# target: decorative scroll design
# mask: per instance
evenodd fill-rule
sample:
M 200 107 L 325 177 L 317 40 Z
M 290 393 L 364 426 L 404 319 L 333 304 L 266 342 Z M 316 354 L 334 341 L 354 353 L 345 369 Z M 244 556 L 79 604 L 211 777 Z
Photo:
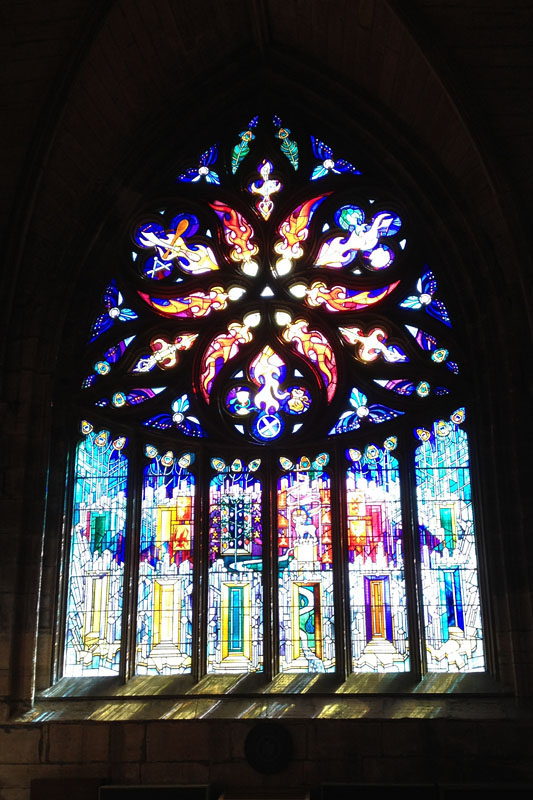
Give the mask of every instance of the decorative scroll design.
M 231 246 L 230 257 L 233 261 L 240 264 L 244 273 L 253 276 L 257 273 L 258 265 L 252 258 L 259 253 L 259 246 L 251 240 L 255 233 L 250 223 L 248 223 L 244 216 L 229 206 L 219 201 L 215 201 L 211 206 L 223 224 L 224 234 L 227 243 Z
M 295 348 L 320 375 L 326 388 L 328 401 L 330 403 L 336 391 L 337 379 L 337 371 L 335 355 L 331 345 L 323 333 L 317 330 L 309 330 L 309 323 L 304 319 L 300 319 L 286 326 L 282 333 L 282 338 L 286 341 L 293 344 Z
M 315 211 L 328 195 L 327 193 L 312 198 L 297 206 L 278 228 L 279 233 L 282 238 L 275 243 L 274 250 L 281 257 L 276 261 L 275 272 L 279 276 L 287 274 L 292 270 L 292 262 L 302 257 L 304 253 L 302 245 L 309 235 L 309 227 Z
M 331 313 L 362 310 L 381 301 L 399 285 L 398 281 L 378 289 L 359 291 L 340 285 L 329 287 L 322 281 L 314 281 L 308 289 L 304 284 L 296 284 L 290 289 L 293 294 L 297 293 L 305 296 L 306 303 L 311 307 L 318 307 L 322 306 Z
M 256 321 L 252 321 L 247 324 L 246 319 L 241 323 L 230 323 L 226 331 L 216 336 L 209 344 L 202 358 L 200 377 L 200 387 L 205 399 L 209 404 L 209 398 L 214 379 L 222 367 L 226 363 L 237 355 L 242 345 L 252 341 L 253 337 L 251 329 Z

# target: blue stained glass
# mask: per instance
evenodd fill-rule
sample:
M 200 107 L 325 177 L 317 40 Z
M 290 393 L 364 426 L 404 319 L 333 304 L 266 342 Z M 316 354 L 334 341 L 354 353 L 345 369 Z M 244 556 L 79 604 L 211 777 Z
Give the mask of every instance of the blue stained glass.
M 64 674 L 68 676 L 104 675 L 117 675 L 119 671 L 123 592 L 123 568 L 125 543 L 128 463 L 122 451 L 126 441 L 123 436 L 112 440 L 108 431 L 94 432 L 91 423 L 84 423 L 85 437 L 77 447 L 69 572 L 69 587 L 67 605 Z
M 418 514 L 420 533 L 421 572 L 428 669 L 439 672 L 467 672 L 484 670 L 484 663 L 474 523 L 471 498 L 468 441 L 467 434 L 452 421 L 438 420 L 431 431 L 420 431 L 423 442 L 416 450 L 416 475 Z M 464 419 L 464 411 L 460 409 L 451 416 L 460 420 Z
M 113 326 L 117 322 L 126 322 L 136 320 L 139 316 L 131 309 L 123 306 L 123 298 L 117 287 L 116 283 L 113 279 L 104 291 L 103 301 L 106 311 L 98 316 L 92 325 L 90 342 L 94 341 L 102 334 Z
M 197 167 L 188 169 L 183 173 L 178 176 L 177 181 L 186 182 L 197 182 L 203 179 L 208 183 L 220 185 L 220 179 L 218 173 L 210 169 L 210 166 L 216 162 L 218 154 L 218 144 L 215 144 L 206 150 L 201 156 Z
M 312 149 L 315 156 L 321 163 L 313 168 L 310 180 L 317 180 L 325 176 L 330 172 L 337 174 L 346 173 L 351 173 L 358 176 L 362 173 L 356 167 L 349 162 L 343 159 L 334 159 L 332 148 L 327 145 L 314 136 L 311 136 Z
M 408 296 L 405 300 L 400 303 L 400 307 L 413 310 L 424 310 L 433 317 L 446 325 L 446 326 L 451 327 L 449 315 L 445 305 L 441 300 L 434 296 L 437 291 L 437 282 L 432 271 L 428 269 L 417 282 L 416 287 L 417 294 Z
M 351 391 L 349 401 L 354 411 L 347 411 L 342 414 L 333 429 L 329 432 L 330 435 L 346 433 L 358 429 L 364 420 L 373 423 L 379 423 L 387 421 L 404 414 L 404 412 L 379 404 L 374 403 L 369 405 L 366 395 L 355 387 Z

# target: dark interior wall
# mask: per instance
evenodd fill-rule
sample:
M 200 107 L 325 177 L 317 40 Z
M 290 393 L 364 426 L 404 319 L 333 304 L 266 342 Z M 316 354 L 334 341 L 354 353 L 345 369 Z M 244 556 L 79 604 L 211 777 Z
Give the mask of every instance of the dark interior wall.
M 25 797 L 29 774 L 23 765 L 45 764 L 34 778 L 62 760 L 49 743 L 57 736 L 77 736 L 82 744 L 69 761 L 76 776 L 87 761 L 98 761 L 108 777 L 112 761 L 126 781 L 131 758 L 116 751 L 114 726 L 77 723 L 69 732 L 14 722 L 31 703 L 35 688 L 49 681 L 61 507 L 60 486 L 64 472 L 64 433 L 56 408 L 69 402 L 61 372 L 73 361 L 117 236 L 152 184 L 154 175 L 182 149 L 196 153 L 220 125 L 238 128 L 261 103 L 278 104 L 283 114 L 307 120 L 323 135 L 328 131 L 365 148 L 390 177 L 392 187 L 416 209 L 428 235 L 457 324 L 471 383 L 474 450 L 490 612 L 492 669 L 509 694 L 487 712 L 480 697 L 463 714 L 477 723 L 451 736 L 472 740 L 478 762 L 471 779 L 482 780 L 482 758 L 491 752 L 480 720 L 517 714 L 531 694 L 533 652 L 527 427 L 530 397 L 531 285 L 528 220 L 531 171 L 531 9 L 527 2 L 424 2 L 268 0 L 182 3 L 177 0 L 102 2 L 59 0 L 53 4 L 7 1 L 2 9 L 7 50 L 5 147 L 0 155 L 6 188 L 1 207 L 4 234 L 2 371 L 1 542 L 0 694 L 6 728 L 5 775 L 17 775 L 12 797 Z M 429 755 L 410 739 L 381 723 L 371 758 L 388 758 L 390 747 L 408 771 Z M 525 780 L 525 753 L 516 727 L 491 729 L 496 738 L 513 741 L 522 755 L 507 750 L 507 780 Z M 338 774 L 378 781 L 379 767 L 362 769 L 355 745 L 338 757 Z M 141 722 L 125 732 L 139 742 L 146 764 L 154 759 L 160 728 Z M 202 764 L 243 759 L 240 748 L 218 757 L 209 728 L 202 728 Z M 316 721 L 306 734 L 303 762 L 313 762 L 326 745 Z M 177 751 L 171 774 L 193 783 L 218 773 L 180 769 Z M 360 728 L 339 728 L 332 741 L 365 737 Z M 84 747 L 94 738 L 108 743 L 90 758 Z M 386 782 L 400 779 L 390 764 L 381 774 Z M 434 734 L 450 757 L 457 751 L 442 744 L 450 730 Z M 320 780 L 334 779 L 324 766 Z

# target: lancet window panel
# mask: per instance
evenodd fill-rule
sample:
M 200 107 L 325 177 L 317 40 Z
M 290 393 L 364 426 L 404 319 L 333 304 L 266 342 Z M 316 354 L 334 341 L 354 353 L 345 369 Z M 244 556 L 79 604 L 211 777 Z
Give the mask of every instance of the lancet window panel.
M 372 164 L 297 128 L 288 128 L 278 116 L 257 115 L 238 134 L 227 132 L 196 157 L 183 152 L 175 169 L 162 169 L 161 188 L 130 223 L 129 239 L 116 240 L 117 253 L 87 337 L 77 399 L 81 429 L 75 447 L 71 513 L 67 536 L 65 615 L 57 635 L 64 644 L 57 672 L 66 676 L 98 676 L 311 673 L 469 672 L 485 670 L 468 434 L 467 389 L 460 367 L 459 347 L 424 232 L 418 229 L 408 208 L 385 189 L 382 175 L 372 192 Z

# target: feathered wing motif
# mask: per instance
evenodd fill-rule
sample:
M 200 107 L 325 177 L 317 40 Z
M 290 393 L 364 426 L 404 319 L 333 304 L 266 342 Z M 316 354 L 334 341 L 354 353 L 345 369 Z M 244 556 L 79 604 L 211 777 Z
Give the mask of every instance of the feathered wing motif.
M 201 156 L 197 167 L 188 169 L 177 177 L 176 181 L 185 182 L 197 182 L 203 179 L 208 183 L 220 185 L 220 178 L 217 172 L 210 169 L 210 166 L 216 162 L 218 155 L 218 144 L 214 144 L 204 152 Z
M 91 327 L 91 337 L 88 342 L 93 343 L 100 335 L 112 327 L 117 321 L 124 322 L 135 320 L 139 316 L 131 309 L 123 306 L 123 298 L 117 287 L 116 283 L 113 279 L 105 290 L 103 297 L 103 301 L 106 311 L 98 316 Z
M 310 180 L 318 180 L 331 172 L 336 174 L 349 173 L 360 176 L 361 172 L 353 164 L 343 159 L 334 159 L 332 148 L 327 145 L 314 136 L 311 136 L 312 149 L 315 156 L 321 163 L 314 167 Z
M 142 424 L 147 427 L 151 427 L 157 430 L 167 430 L 174 427 L 184 435 L 192 437 L 201 438 L 206 437 L 206 434 L 197 418 L 188 413 L 190 410 L 190 402 L 187 394 L 183 394 L 171 403 L 172 414 L 164 413 L 158 414 L 147 419 Z
M 329 435 L 344 433 L 358 429 L 365 420 L 372 423 L 381 423 L 395 418 L 404 414 L 404 412 L 379 404 L 372 404 L 368 405 L 368 400 L 366 395 L 354 386 L 351 392 L 349 400 L 351 409 L 343 413 L 331 431 Z
M 400 307 L 412 310 L 424 310 L 433 317 L 451 328 L 451 321 L 445 304 L 439 299 L 434 296 L 437 291 L 437 282 L 432 271 L 428 269 L 417 282 L 416 287 L 417 294 L 408 296 L 405 300 L 400 303 Z

